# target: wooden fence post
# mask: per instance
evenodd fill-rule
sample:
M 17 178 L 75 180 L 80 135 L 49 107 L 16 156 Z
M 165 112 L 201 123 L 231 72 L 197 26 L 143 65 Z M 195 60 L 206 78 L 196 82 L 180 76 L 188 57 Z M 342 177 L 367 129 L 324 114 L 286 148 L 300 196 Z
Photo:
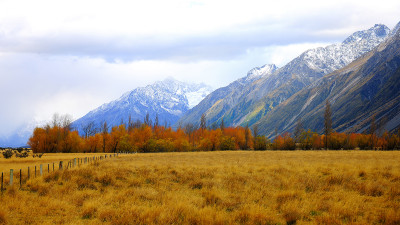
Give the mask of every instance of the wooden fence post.
M 13 169 L 10 169 L 10 178 L 9 185 L 12 186 L 13 184 Z
M 60 161 L 59 164 L 59 170 L 62 170 L 63 168 L 63 161 Z
M 41 163 L 40 165 L 40 176 L 44 175 L 43 174 L 43 167 Z
M 35 165 L 35 167 L 35 179 L 36 177 L 36 172 L 37 170 Z

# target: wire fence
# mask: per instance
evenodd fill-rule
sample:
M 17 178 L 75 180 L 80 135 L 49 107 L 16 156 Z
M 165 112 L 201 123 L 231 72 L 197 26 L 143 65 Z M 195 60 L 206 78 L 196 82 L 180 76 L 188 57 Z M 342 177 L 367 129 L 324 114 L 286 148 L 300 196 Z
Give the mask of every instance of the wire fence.
M 29 180 L 36 177 L 43 176 L 46 172 L 49 174 L 58 170 L 64 170 L 76 168 L 85 165 L 87 165 L 107 159 L 115 158 L 122 154 L 133 154 L 130 152 L 122 152 L 118 153 L 106 154 L 105 155 L 80 158 L 75 158 L 70 160 L 64 161 L 59 161 L 51 163 L 44 164 L 36 165 L 31 167 L 27 167 L 27 170 L 24 171 L 21 169 L 14 171 L 14 169 L 10 169 L 9 176 L 3 172 L 1 174 L 1 185 L 0 189 L 2 194 L 9 187 L 13 187 L 19 183 L 19 189 L 22 189 L 23 185 Z

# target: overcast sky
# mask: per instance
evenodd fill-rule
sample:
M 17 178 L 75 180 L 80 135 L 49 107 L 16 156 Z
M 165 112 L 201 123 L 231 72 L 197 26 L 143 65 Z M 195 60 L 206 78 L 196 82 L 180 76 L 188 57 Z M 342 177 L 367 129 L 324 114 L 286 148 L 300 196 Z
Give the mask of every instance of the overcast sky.
M 400 19 L 400 1 L 364 1 L 339 0 L 331 1 L 295 1 L 281 0 L 277 1 L 253 0 L 240 1 L 224 0 L 200 0 L 196 1 L 174 0 L 107 1 L 71 0 L 66 1 L 42 0 L 0 0 L 0 136 L 10 135 L 28 124 L 51 119 L 53 113 L 70 114 L 75 120 L 101 104 L 119 98 L 124 92 L 170 77 L 183 81 L 203 82 L 217 88 L 246 75 L 247 71 L 254 67 L 271 63 L 282 66 L 305 50 L 341 41 L 356 31 L 370 28 L 377 23 L 383 23 L 392 29 Z

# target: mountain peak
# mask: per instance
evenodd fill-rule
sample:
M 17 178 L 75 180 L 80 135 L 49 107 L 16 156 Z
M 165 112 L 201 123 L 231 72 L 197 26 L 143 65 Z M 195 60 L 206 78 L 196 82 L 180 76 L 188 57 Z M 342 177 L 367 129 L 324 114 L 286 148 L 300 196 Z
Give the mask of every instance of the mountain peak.
M 375 25 L 367 30 L 359 31 L 358 31 L 354 33 L 343 41 L 343 44 L 349 44 L 358 42 L 362 40 L 366 40 L 367 41 L 377 39 L 381 39 L 385 38 L 389 35 L 390 31 L 390 30 L 386 25 L 380 24 L 375 24 Z
M 276 70 L 279 68 L 274 64 L 266 64 L 260 67 L 256 67 L 250 70 L 247 74 L 247 79 L 251 79 L 256 77 L 263 76 L 270 74 L 271 74 Z

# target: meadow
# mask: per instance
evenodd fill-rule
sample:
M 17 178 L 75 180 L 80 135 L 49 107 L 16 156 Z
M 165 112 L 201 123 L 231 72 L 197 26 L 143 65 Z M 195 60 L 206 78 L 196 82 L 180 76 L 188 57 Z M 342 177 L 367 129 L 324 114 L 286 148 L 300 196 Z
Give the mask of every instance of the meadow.
M 53 172 L 37 178 L 27 180 L 20 191 L 18 184 L 8 188 L 0 197 L 0 223 L 13 224 L 201 224 L 400 224 L 400 152 L 395 151 L 217 151 L 210 152 L 153 153 L 126 155 L 66 170 Z M 18 168 L 18 160 L 12 162 Z

